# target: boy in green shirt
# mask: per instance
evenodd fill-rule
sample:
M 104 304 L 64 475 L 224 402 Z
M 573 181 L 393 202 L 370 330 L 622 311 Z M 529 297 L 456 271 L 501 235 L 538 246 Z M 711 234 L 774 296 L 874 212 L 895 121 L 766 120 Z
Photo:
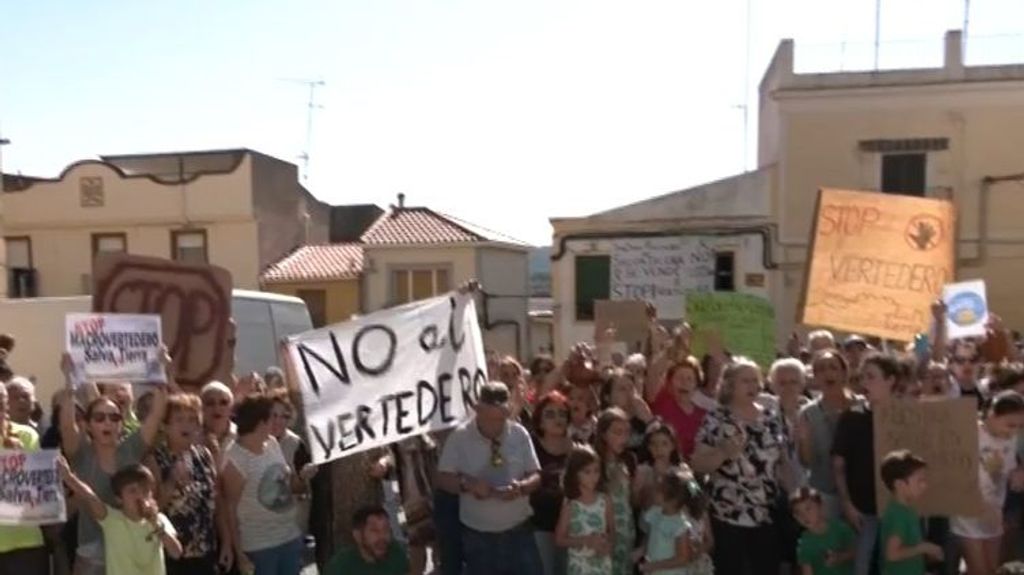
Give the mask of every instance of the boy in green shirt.
M 853 530 L 845 523 L 837 519 L 828 520 L 823 511 L 823 502 L 819 492 L 809 487 L 804 487 L 795 491 L 790 498 L 791 509 L 794 517 L 805 530 L 798 541 L 797 550 L 797 560 L 800 566 L 802 575 L 852 575 L 854 571 L 854 563 L 856 536 Z
M 66 484 L 83 502 L 84 511 L 92 516 L 103 529 L 107 575 L 165 575 L 164 551 L 173 558 L 181 557 L 182 547 L 176 536 L 175 530 L 166 516 L 159 512 L 151 491 L 155 483 L 152 473 L 145 467 L 139 464 L 129 465 L 117 471 L 110 479 L 119 508 L 108 507 L 91 488 L 73 474 L 62 456 L 58 461 L 58 468 Z
M 905 449 L 889 453 L 883 460 L 880 471 L 883 482 L 893 496 L 881 518 L 881 541 L 884 553 L 882 565 L 882 575 L 925 575 L 925 558 L 935 561 L 943 561 L 943 550 L 936 545 L 923 540 L 920 518 L 911 506 L 927 491 L 926 462 Z

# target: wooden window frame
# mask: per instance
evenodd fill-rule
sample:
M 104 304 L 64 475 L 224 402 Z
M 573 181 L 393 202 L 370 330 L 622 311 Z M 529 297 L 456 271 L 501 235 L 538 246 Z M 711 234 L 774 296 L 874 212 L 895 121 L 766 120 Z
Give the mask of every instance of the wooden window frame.
M 736 250 L 724 249 L 714 251 L 715 258 L 714 277 L 714 291 L 737 292 L 737 271 Z M 719 256 L 729 256 L 731 260 L 731 268 L 730 273 L 732 289 L 719 289 L 719 275 L 718 260 Z
M 604 299 L 611 299 L 611 256 L 607 254 L 574 254 L 573 269 L 574 317 L 576 322 L 591 322 L 596 320 L 595 302 Z M 608 269 L 608 278 L 604 280 L 608 288 L 585 304 L 581 301 L 581 295 L 585 290 L 581 287 L 580 266 L 586 260 L 596 263 L 599 259 Z
M 95 233 L 91 234 L 92 253 L 92 257 L 95 258 L 99 252 L 99 244 L 102 239 L 117 238 L 122 241 L 124 248 L 123 253 L 127 254 L 129 250 L 128 247 L 127 234 L 123 232 L 103 232 L 101 233 Z
M 453 284 L 454 275 L 453 272 L 453 266 L 449 264 L 437 263 L 439 264 L 426 264 L 400 265 L 388 266 L 387 274 L 389 301 L 392 305 L 400 305 L 420 300 L 411 299 L 413 294 L 412 277 L 413 272 L 420 271 L 430 271 L 432 282 L 432 295 L 429 297 L 435 297 L 447 292 L 438 293 L 438 271 L 444 271 L 448 276 L 448 291 L 454 289 Z M 410 300 L 402 302 L 398 301 L 398 295 L 394 278 L 397 272 L 408 272 L 407 280 L 408 292 Z
M 170 235 L 170 259 L 173 261 L 182 261 L 178 259 L 178 238 L 183 235 L 201 235 L 203 239 L 203 249 L 204 263 L 210 264 L 209 253 L 209 246 L 207 229 L 181 229 L 179 230 L 171 230 Z
M 20 235 L 16 236 L 5 236 L 4 239 L 5 243 L 13 240 L 18 241 L 24 240 L 28 243 L 28 249 L 29 269 L 34 269 L 34 258 L 32 240 L 31 236 L 27 235 Z M 8 265 L 6 261 L 6 252 L 5 255 L 5 265 Z M 6 244 L 5 249 L 6 251 Z

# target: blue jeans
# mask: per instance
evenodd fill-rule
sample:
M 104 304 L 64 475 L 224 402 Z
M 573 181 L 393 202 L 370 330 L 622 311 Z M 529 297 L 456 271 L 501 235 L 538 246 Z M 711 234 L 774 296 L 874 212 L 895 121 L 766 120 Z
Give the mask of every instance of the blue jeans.
M 255 575 L 299 575 L 303 567 L 302 563 L 303 545 L 301 537 L 292 541 L 273 547 L 267 548 L 252 552 L 245 552 L 255 568 Z
M 876 550 L 878 546 L 879 528 L 879 521 L 877 516 L 862 515 L 862 528 L 858 534 L 856 544 L 856 550 L 854 566 L 855 575 L 870 575 L 872 568 L 872 563 L 877 559 Z
M 462 526 L 463 550 L 466 563 L 466 575 L 543 575 L 544 571 L 534 537 L 533 529 L 527 521 L 523 524 L 506 531 L 494 533 L 481 532 Z
M 462 527 L 459 516 L 460 499 L 458 495 L 451 494 L 435 488 L 434 495 L 433 517 L 438 536 L 438 546 L 440 557 L 440 569 L 441 575 L 462 575 L 463 569 L 463 553 L 461 533 Z

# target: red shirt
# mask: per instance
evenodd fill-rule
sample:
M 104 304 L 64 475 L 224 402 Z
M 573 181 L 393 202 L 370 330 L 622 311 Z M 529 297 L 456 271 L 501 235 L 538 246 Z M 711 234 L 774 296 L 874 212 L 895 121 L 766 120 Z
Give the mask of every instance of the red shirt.
M 689 462 L 695 448 L 695 439 L 707 412 L 696 405 L 692 405 L 692 411 L 688 413 L 681 408 L 670 392 L 668 386 L 663 386 L 655 398 L 651 408 L 654 415 L 661 418 L 675 429 L 677 436 L 680 454 Z

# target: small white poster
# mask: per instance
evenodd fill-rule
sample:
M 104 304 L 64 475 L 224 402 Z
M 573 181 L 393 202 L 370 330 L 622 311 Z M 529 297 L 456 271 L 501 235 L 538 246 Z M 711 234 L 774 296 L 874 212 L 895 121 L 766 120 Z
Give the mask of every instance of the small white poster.
M 64 495 L 60 477 L 56 467 L 57 450 L 46 450 L 30 452 L 14 450 L 0 450 L 0 525 L 32 526 L 62 523 L 66 521 L 66 511 Z
M 65 349 L 69 354 L 73 364 L 73 378 L 76 383 L 92 381 L 125 381 L 137 383 L 166 383 L 166 374 L 161 361 L 162 329 L 160 316 L 155 314 L 76 314 L 66 315 Z
M 986 293 L 986 288 L 984 280 L 974 280 L 945 285 L 943 289 L 943 300 L 947 307 L 947 331 L 949 339 L 954 339 L 979 336 L 985 336 L 985 328 L 988 321 L 988 313 Z

